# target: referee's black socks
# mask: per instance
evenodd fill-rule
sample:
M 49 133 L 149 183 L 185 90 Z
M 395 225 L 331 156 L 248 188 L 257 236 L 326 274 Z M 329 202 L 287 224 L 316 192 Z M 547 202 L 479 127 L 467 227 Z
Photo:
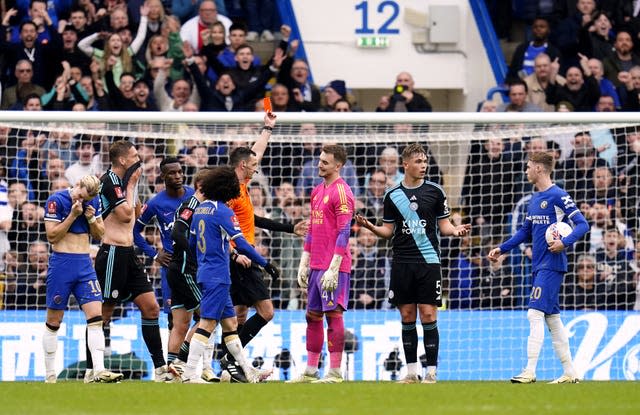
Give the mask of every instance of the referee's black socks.
M 247 320 L 243 326 L 238 328 L 240 341 L 243 347 L 251 341 L 268 322 L 258 313 L 256 312 L 252 317 Z

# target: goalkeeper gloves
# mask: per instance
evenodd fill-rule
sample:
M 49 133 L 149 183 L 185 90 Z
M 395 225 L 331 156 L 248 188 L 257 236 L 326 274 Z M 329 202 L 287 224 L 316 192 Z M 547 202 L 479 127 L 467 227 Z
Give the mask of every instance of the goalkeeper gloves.
M 341 255 L 334 255 L 330 264 L 329 269 L 325 272 L 321 278 L 322 289 L 325 291 L 332 292 L 337 288 L 338 282 L 339 269 L 343 258 Z
M 280 277 L 280 273 L 278 269 L 273 264 L 269 262 L 264 266 L 264 270 L 270 275 L 272 280 L 272 284 L 276 282 L 279 278 Z
M 297 275 L 297 280 L 300 288 L 306 289 L 308 287 L 308 283 L 310 258 L 310 253 L 306 251 L 303 251 L 300 262 Z

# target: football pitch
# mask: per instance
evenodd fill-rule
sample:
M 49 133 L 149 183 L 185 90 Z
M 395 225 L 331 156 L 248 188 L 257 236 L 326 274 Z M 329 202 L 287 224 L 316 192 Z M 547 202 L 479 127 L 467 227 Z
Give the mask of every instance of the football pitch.
M 254 385 L 238 384 L 185 385 L 179 384 L 157 384 L 150 382 L 128 381 L 118 384 L 85 384 L 73 381 L 51 385 L 32 382 L 0 382 L 1 414 L 107 414 L 114 415 L 137 414 L 187 414 L 191 413 L 237 415 L 296 414 L 351 414 L 400 414 L 425 413 L 441 415 L 452 414 L 506 414 L 510 415 L 533 414 L 537 415 L 556 414 L 596 414 L 601 415 L 640 414 L 640 385 L 636 382 L 583 382 L 579 384 L 549 385 L 542 383 L 527 385 L 513 385 L 507 382 L 442 382 L 432 385 L 400 385 L 387 382 L 351 382 L 330 385 L 288 384 L 273 382 Z

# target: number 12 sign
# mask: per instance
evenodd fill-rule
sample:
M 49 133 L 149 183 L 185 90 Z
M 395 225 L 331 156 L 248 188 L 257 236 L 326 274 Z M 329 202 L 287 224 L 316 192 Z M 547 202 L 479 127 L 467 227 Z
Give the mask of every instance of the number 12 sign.
M 399 29 L 391 26 L 396 22 L 400 12 L 400 6 L 396 1 L 386 0 L 379 3 L 376 10 L 378 14 L 383 15 L 386 19 L 379 27 L 377 31 L 369 26 L 369 0 L 365 0 L 355 5 L 356 11 L 361 11 L 361 26 L 355 29 L 355 33 L 359 35 L 366 34 L 381 34 L 385 35 L 392 34 L 399 34 Z

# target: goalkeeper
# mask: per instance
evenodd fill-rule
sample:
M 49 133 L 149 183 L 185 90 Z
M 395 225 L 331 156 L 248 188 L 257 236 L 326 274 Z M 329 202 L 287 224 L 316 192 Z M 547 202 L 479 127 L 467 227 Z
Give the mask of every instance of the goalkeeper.
M 298 273 L 298 282 L 301 288 L 307 288 L 308 300 L 306 316 L 307 326 L 306 334 L 307 368 L 299 377 L 289 382 L 296 383 L 339 383 L 343 381 L 341 370 L 342 355 L 344 348 L 344 328 L 343 313 L 348 306 L 351 264 L 351 256 L 348 244 L 354 205 L 354 196 L 349 186 L 340 176 L 340 170 L 348 160 L 344 147 L 329 144 L 323 148 L 319 163 L 319 176 L 325 180 L 311 192 L 311 225 L 306 239 Z M 323 379 L 319 379 L 318 365 L 324 342 L 323 313 L 326 318 L 328 326 L 327 334 L 330 357 L 330 369 Z

